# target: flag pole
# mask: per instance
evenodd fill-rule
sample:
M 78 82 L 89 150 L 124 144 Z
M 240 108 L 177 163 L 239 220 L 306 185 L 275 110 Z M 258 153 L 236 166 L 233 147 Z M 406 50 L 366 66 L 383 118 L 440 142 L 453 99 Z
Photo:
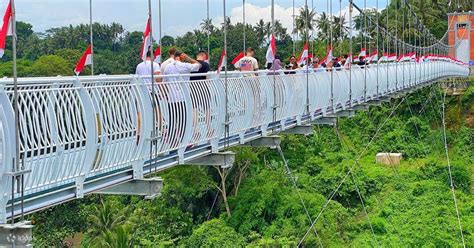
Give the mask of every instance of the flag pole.
M 91 54 L 91 75 L 94 75 L 94 53 L 93 36 L 93 30 L 92 11 L 92 0 L 90 0 L 89 3 L 89 9 L 90 19 L 89 17 L 90 25 L 90 36 Z
M 159 41 L 160 51 L 159 55 L 160 59 L 160 65 L 162 62 L 162 40 L 162 25 L 161 27 L 162 21 L 162 17 L 161 4 L 161 0 L 158 1 L 159 21 L 158 23 L 159 29 Z M 154 62 L 154 58 L 153 56 L 153 60 Z
M 16 11 L 14 1 L 15 0 L 11 0 L 11 20 L 12 36 L 13 70 L 14 100 L 14 109 L 15 133 L 15 157 L 14 162 L 12 166 L 12 201 L 12 214 L 11 219 L 13 224 L 15 223 L 14 216 L 14 210 L 15 180 L 19 180 L 13 175 L 16 172 L 21 170 L 20 165 L 20 138 L 19 115 L 19 107 L 18 109 L 19 101 L 18 85 L 17 74 L 17 47 L 16 24 L 16 17 L 15 19 Z M 21 175 L 21 179 L 24 180 L 24 175 Z
M 154 53 L 152 48 L 153 46 L 153 42 L 152 15 L 152 11 L 151 0 L 148 0 L 148 21 L 147 25 L 149 25 L 149 37 L 148 35 L 149 43 L 149 47 L 143 48 L 143 52 L 145 53 L 150 52 L 151 54 L 151 89 L 152 105 L 152 109 L 153 127 L 151 135 L 153 139 L 157 138 L 156 137 L 156 116 L 157 118 L 156 111 L 155 89 L 154 68 Z M 150 143 L 150 160 L 153 159 L 153 148 L 154 140 Z M 152 167 L 150 163 L 150 174 L 152 171 Z M 145 46 L 146 45 L 146 41 L 144 41 Z M 145 39 L 148 37 L 144 37 Z

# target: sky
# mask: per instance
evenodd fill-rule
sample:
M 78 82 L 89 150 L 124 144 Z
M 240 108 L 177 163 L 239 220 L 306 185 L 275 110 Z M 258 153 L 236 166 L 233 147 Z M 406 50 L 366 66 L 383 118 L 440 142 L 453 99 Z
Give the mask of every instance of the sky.
M 33 31 L 42 32 L 49 28 L 89 23 L 89 0 L 15 0 L 17 20 L 27 22 L 33 25 Z M 93 21 L 108 24 L 114 22 L 122 24 L 127 31 L 143 31 L 145 26 L 148 12 L 148 0 L 92 0 L 93 12 Z M 162 12 L 162 35 L 178 36 L 198 28 L 202 20 L 206 18 L 207 0 L 161 0 Z M 246 0 L 245 6 L 247 23 L 255 23 L 262 18 L 266 21 L 271 21 L 271 0 Z M 292 25 L 293 0 L 275 0 L 275 19 L 280 20 L 285 28 L 291 29 Z M 242 21 L 242 0 L 226 0 L 227 13 L 233 23 Z M 209 0 L 210 6 L 210 16 L 216 26 L 223 21 L 223 0 Z M 152 0 L 152 6 L 154 37 L 158 34 L 158 0 Z M 309 8 L 314 4 L 315 12 L 327 11 L 327 0 L 308 0 Z M 367 7 L 375 7 L 378 1 L 380 9 L 386 5 L 386 0 L 367 0 Z M 339 15 L 340 11 L 339 0 L 332 0 L 333 13 Z M 341 4 L 343 14 L 348 12 L 348 1 L 344 0 Z M 0 9 L 2 14 L 6 7 L 8 0 L 0 0 Z M 305 0 L 294 0 L 296 9 L 304 6 Z M 363 0 L 356 0 L 355 3 L 361 7 L 365 4 Z

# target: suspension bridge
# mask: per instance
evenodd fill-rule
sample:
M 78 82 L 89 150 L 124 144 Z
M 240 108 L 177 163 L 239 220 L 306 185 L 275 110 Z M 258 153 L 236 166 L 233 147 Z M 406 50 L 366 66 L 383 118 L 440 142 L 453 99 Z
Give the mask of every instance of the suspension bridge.
M 151 198 L 159 195 L 163 182 L 158 178 L 147 178 L 155 173 L 181 164 L 231 167 L 235 155 L 225 149 L 234 146 L 250 145 L 275 148 L 279 146 L 279 133 L 307 134 L 312 132 L 312 124 L 334 124 L 336 117 L 352 117 L 355 112 L 405 95 L 444 79 L 468 77 L 470 68 L 465 64 L 445 56 L 451 47 L 438 40 L 429 43 L 434 37 L 426 35 L 421 41 L 411 43 L 403 41 L 377 21 L 377 30 L 387 41 L 384 51 L 389 51 L 390 43 L 397 56 L 413 52 L 424 58 L 416 60 L 379 61 L 368 65 L 316 70 L 308 68 L 295 70 L 262 70 L 251 72 L 225 71 L 206 73 L 207 79 L 195 81 L 183 80 L 168 82 L 152 83 L 157 78 L 166 78 L 167 76 L 146 77 L 135 75 L 109 75 L 37 78 L 5 78 L 0 80 L 0 221 L 7 230 L 30 229 L 25 223 L 7 224 L 9 220 L 91 194 L 117 194 L 140 195 Z M 180 74 L 173 77 L 185 78 L 190 75 Z M 360 8 L 350 0 L 350 7 Z M 412 22 L 421 26 L 420 20 Z M 429 32 L 423 27 L 421 32 Z

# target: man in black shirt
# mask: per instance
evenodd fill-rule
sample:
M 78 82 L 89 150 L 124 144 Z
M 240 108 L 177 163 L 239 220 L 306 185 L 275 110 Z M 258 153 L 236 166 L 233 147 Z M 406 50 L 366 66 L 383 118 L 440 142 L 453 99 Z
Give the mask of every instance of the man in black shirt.
M 201 74 L 209 72 L 210 68 L 208 61 L 207 63 L 206 61 L 208 57 L 208 56 L 207 52 L 203 51 L 200 51 L 196 56 L 196 60 L 201 64 L 201 68 L 196 72 L 192 72 L 192 73 Z M 190 77 L 190 80 L 193 81 L 199 80 L 203 80 L 207 79 L 207 76 L 203 75 L 201 76 L 194 76 Z

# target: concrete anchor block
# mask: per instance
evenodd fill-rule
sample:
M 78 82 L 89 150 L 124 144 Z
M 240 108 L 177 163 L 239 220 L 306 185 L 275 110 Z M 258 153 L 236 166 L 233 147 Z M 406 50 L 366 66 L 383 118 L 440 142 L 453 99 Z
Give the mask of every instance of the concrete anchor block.
M 399 165 L 402 159 L 402 154 L 400 153 L 377 153 L 376 156 L 376 163 L 388 165 Z

